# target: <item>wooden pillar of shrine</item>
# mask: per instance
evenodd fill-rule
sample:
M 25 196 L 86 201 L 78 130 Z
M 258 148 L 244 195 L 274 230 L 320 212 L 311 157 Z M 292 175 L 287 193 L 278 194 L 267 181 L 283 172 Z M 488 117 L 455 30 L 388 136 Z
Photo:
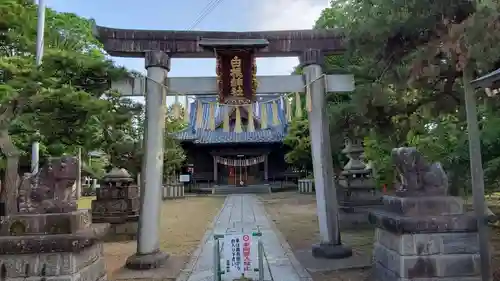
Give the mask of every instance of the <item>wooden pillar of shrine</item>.
M 214 183 L 217 184 L 218 184 L 218 165 L 217 158 L 215 157 L 218 157 L 214 155 L 213 158 L 214 174 Z
M 269 168 L 268 161 L 268 157 L 267 153 L 264 157 L 264 180 L 267 182 L 269 178 L 269 171 L 268 167 Z

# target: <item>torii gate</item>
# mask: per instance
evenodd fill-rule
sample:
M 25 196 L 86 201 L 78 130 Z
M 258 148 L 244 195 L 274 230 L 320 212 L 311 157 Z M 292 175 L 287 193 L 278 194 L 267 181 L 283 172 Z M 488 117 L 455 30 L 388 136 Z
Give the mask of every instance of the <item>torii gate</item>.
M 304 75 L 274 76 L 258 76 L 257 94 L 276 93 L 305 92 L 306 88 L 310 91 L 312 108 L 309 113 L 310 131 L 318 217 L 321 241 L 313 247 L 312 252 L 315 257 L 340 258 L 350 256 L 352 251 L 341 244 L 338 226 L 338 210 L 333 171 L 328 120 L 325 110 L 325 93 L 330 92 L 350 92 L 354 90 L 354 79 L 352 75 L 323 75 L 322 68 L 325 55 L 344 52 L 343 39 L 335 30 L 310 30 L 247 32 L 164 31 L 114 29 L 96 26 L 94 30 L 96 37 L 104 44 L 104 48 L 111 56 L 130 57 L 145 57 L 146 79 L 134 77 L 116 83 L 112 86 L 126 96 L 146 96 L 145 151 L 142 174 L 145 183 L 141 188 L 141 205 L 136 254 L 128 258 L 126 266 L 133 269 L 146 269 L 158 267 L 169 257 L 159 249 L 159 223 L 160 215 L 163 163 L 163 144 L 167 95 L 175 95 L 173 92 L 191 95 L 212 95 L 217 92 L 216 77 L 166 78 L 170 68 L 170 58 L 214 58 L 213 48 L 219 46 L 252 46 L 258 49 L 256 57 L 280 57 L 299 56 L 301 64 L 304 68 Z

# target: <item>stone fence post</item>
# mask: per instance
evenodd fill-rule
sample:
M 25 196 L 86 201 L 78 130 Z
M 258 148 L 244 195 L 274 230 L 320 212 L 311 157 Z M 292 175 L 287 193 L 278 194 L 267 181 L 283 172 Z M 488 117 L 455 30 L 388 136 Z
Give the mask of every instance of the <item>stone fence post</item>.
M 162 195 L 163 200 L 171 199 L 184 198 L 185 196 L 184 187 L 184 183 L 178 182 L 170 182 L 172 183 L 168 183 L 163 186 L 163 197 Z
M 301 193 L 314 193 L 314 179 L 299 179 L 298 182 L 298 192 Z

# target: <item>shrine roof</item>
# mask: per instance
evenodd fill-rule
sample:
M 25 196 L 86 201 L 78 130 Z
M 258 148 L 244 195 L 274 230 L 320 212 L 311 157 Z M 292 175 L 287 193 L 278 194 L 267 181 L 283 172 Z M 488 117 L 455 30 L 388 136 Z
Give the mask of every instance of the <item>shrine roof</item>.
M 198 144 L 222 144 L 245 143 L 273 143 L 282 142 L 284 137 L 284 133 L 272 129 L 258 130 L 254 132 L 243 132 L 239 133 L 233 132 L 224 132 L 220 129 L 213 130 L 215 131 L 206 130 L 191 132 L 187 129 L 176 134 L 177 139 L 184 141 L 191 141 Z
M 232 111 L 232 108 L 222 107 L 216 107 L 215 112 L 215 120 L 216 130 L 209 130 L 209 101 L 215 101 L 215 98 L 205 98 L 197 98 L 202 100 L 203 119 L 201 127 L 196 129 L 195 122 L 197 111 L 196 101 L 190 104 L 190 121 L 187 128 L 172 135 L 176 138 L 181 141 L 191 142 L 199 144 L 219 144 L 242 143 L 271 143 L 282 142 L 286 132 L 286 118 L 284 108 L 284 104 L 281 99 L 277 99 L 278 111 L 278 117 L 281 125 L 275 126 L 272 125 L 272 103 L 264 102 L 274 97 L 261 97 L 260 100 L 253 104 L 254 119 L 260 123 L 261 117 L 258 109 L 262 106 L 267 106 L 267 119 L 268 128 L 262 130 L 257 124 L 254 132 L 249 132 L 245 131 L 240 133 L 234 132 L 224 132 L 222 128 L 218 128 L 218 125 L 222 124 L 225 115 L 228 109 Z
M 498 80 L 500 80 L 500 68 L 496 70 L 486 74 L 472 81 L 471 80 L 471 85 L 475 88 L 492 88 L 494 83 L 498 84 Z

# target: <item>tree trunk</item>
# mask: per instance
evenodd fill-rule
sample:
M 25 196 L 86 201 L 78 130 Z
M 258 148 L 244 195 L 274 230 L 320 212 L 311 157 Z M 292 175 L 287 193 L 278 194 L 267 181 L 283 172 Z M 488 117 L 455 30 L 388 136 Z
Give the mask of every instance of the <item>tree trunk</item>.
M 4 204 L 4 211 L 6 215 L 14 214 L 18 212 L 17 200 L 18 186 L 18 182 L 19 152 L 13 143 L 8 132 L 8 129 L 0 129 L 0 149 L 6 158 L 7 163 L 5 173 L 4 180 L 0 194 L 0 202 Z

